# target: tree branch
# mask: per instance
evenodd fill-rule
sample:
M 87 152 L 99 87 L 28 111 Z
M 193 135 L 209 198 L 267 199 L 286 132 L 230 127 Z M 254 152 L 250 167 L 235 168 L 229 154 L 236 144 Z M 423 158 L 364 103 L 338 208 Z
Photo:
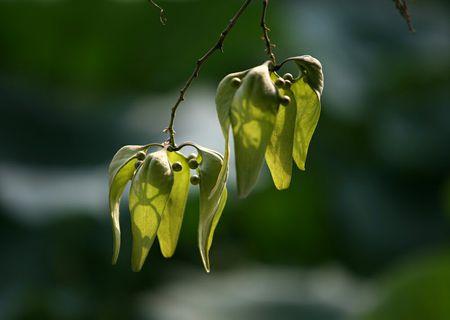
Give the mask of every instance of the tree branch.
M 198 77 L 200 71 L 202 66 L 208 59 L 212 55 L 218 50 L 223 51 L 223 45 L 226 38 L 229 33 L 235 25 L 237 21 L 252 1 L 253 0 L 246 0 L 230 21 L 226 27 L 221 33 L 217 41 L 201 58 L 197 60 L 195 69 L 189 78 L 184 86 L 180 91 L 179 97 L 175 104 L 172 108 L 170 121 L 168 127 L 163 131 L 169 133 L 169 138 L 168 142 L 172 148 L 176 148 L 175 140 L 175 136 L 174 123 L 177 109 L 181 103 L 181 102 L 185 100 L 185 96 L 186 92 L 191 85 L 194 79 Z
M 153 0 L 148 0 L 151 4 L 160 10 L 160 21 L 162 25 L 165 25 L 167 21 L 167 18 L 164 9 L 160 6 Z
M 268 55 L 274 66 L 275 64 L 276 66 L 276 58 L 274 52 L 273 54 L 273 49 L 276 45 L 272 44 L 270 39 L 268 33 L 270 30 L 267 25 L 266 22 L 266 17 L 267 9 L 269 4 L 269 0 L 263 0 L 263 9 L 260 22 L 260 25 L 263 31 L 263 37 L 265 44 L 266 48 L 266 52 Z
M 409 12 L 408 5 L 406 0 L 393 0 L 395 4 L 396 7 L 400 13 L 407 23 L 410 32 L 415 32 L 412 22 L 412 19 Z

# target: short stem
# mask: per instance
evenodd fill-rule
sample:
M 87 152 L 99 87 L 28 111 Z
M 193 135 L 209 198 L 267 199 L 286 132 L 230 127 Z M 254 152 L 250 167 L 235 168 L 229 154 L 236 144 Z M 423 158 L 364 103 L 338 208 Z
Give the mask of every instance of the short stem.
M 266 52 L 273 64 L 274 65 L 276 65 L 276 58 L 274 52 L 273 54 L 273 49 L 274 45 L 272 44 L 268 34 L 270 30 L 267 25 L 266 23 L 266 19 L 267 9 L 269 4 L 269 0 L 263 0 L 263 8 L 260 23 L 260 25 L 263 31 L 263 37 L 265 44 L 266 48 Z
M 153 0 L 148 0 L 151 4 L 160 10 L 160 21 L 162 25 L 165 25 L 167 21 L 167 17 L 166 17 L 164 9 L 160 6 Z
M 202 66 L 208 59 L 212 55 L 218 50 L 222 51 L 224 42 L 227 36 L 236 23 L 239 18 L 245 10 L 248 7 L 252 0 L 246 0 L 240 8 L 229 22 L 225 29 L 223 30 L 214 46 L 209 49 L 201 58 L 197 60 L 195 69 L 189 78 L 184 86 L 180 91 L 179 97 L 175 104 L 172 108 L 170 121 L 168 126 L 165 130 L 169 135 L 169 139 L 168 141 L 172 147 L 172 148 L 176 148 L 175 139 L 174 120 L 175 122 L 176 112 L 181 102 L 185 100 L 185 95 L 187 91 L 190 87 L 194 79 L 198 77 L 200 71 Z

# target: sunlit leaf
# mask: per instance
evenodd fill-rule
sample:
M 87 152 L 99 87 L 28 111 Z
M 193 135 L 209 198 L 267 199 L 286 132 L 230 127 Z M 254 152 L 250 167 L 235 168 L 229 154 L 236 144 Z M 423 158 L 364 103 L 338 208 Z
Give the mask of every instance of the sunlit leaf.
M 280 89 L 280 94 L 290 98 L 290 103 L 286 106 L 280 106 L 277 115 L 274 129 L 265 153 L 266 161 L 271 173 L 276 188 L 280 190 L 287 189 L 290 185 L 292 173 L 293 145 L 294 141 L 295 121 L 297 110 L 295 98 L 291 90 Z
M 302 73 L 302 78 L 314 91 L 317 95 L 320 101 L 324 85 L 324 80 L 322 68 L 320 61 L 313 57 L 308 55 L 304 55 L 294 58 L 290 58 L 297 64 L 300 69 Z
M 304 170 L 309 146 L 320 116 L 321 108 L 321 104 L 320 100 L 323 88 L 323 79 L 322 66 L 318 60 L 310 56 L 300 56 L 293 59 L 299 67 L 302 73 L 302 77 L 293 84 L 291 89 L 294 94 L 297 105 L 297 110 L 294 142 L 293 157 L 299 169 Z
M 234 83 L 237 79 L 242 80 L 249 71 L 243 71 L 241 72 L 233 73 L 228 75 L 219 83 L 217 91 L 215 100 L 216 104 L 216 108 L 219 120 L 224 136 L 228 135 L 230 124 L 230 115 L 232 103 L 234 96 L 240 85 Z
M 295 96 L 295 100 L 297 101 L 297 112 L 295 130 L 294 140 L 293 157 L 299 169 L 304 170 L 309 146 L 320 116 L 321 108 L 320 101 L 316 93 L 312 90 L 310 86 L 301 79 L 294 84 L 291 88 Z
M 276 88 L 271 80 L 268 67 L 269 62 L 262 65 L 251 69 L 243 79 L 241 85 L 234 96 L 231 109 L 231 122 L 234 138 L 237 177 L 238 195 L 243 198 L 248 195 L 254 186 L 258 177 L 263 163 L 266 147 L 271 137 L 275 122 L 278 109 L 278 94 Z
M 175 152 L 168 152 L 169 162 L 172 164 L 176 162 L 180 162 L 183 168 L 180 172 L 174 172 L 174 182 L 169 199 L 165 208 L 157 234 L 162 254 L 167 258 L 171 257 L 174 253 L 177 245 L 189 192 L 189 187 L 190 171 L 187 160 L 182 154 Z
M 150 154 L 135 174 L 130 190 L 129 205 L 131 216 L 131 229 L 133 238 L 132 251 L 132 271 L 139 271 L 142 267 L 155 238 L 165 208 L 167 204 L 174 181 L 173 171 L 170 165 L 166 150 L 163 150 Z
M 144 151 L 149 147 L 146 146 L 125 146 L 116 153 L 111 162 L 109 168 L 109 201 L 110 211 L 113 233 L 113 254 L 112 263 L 116 265 L 120 249 L 121 236 L 119 216 L 120 218 L 120 200 L 127 183 L 132 179 L 135 169 L 136 157 L 139 152 Z
M 219 175 L 218 181 L 222 181 L 227 179 L 226 175 L 228 175 L 229 165 L 230 150 L 229 145 L 229 135 L 231 111 L 232 102 L 237 90 L 241 84 L 236 83 L 237 79 L 240 81 L 243 79 L 248 72 L 248 70 L 245 71 L 239 72 L 228 75 L 220 82 L 218 87 L 215 102 L 216 100 L 216 108 L 219 120 L 224 137 L 225 141 L 224 164 Z M 217 185 L 211 192 L 215 192 L 219 186 Z
M 198 169 L 200 178 L 200 210 L 198 235 L 199 247 L 205 269 L 208 273 L 210 271 L 209 252 L 212 242 L 214 232 L 226 202 L 226 187 L 224 182 L 220 183 L 219 186 L 213 194 L 212 191 L 216 186 L 222 166 L 224 165 L 222 157 L 214 151 L 203 148 L 199 148 L 200 165 Z

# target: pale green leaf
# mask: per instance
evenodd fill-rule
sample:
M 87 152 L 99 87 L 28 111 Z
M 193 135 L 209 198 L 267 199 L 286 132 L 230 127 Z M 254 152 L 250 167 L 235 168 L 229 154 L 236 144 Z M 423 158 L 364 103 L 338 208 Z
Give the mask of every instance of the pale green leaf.
M 297 112 L 295 129 L 294 140 L 293 157 L 299 169 L 304 170 L 309 146 L 320 116 L 321 108 L 320 100 L 316 92 L 301 78 L 300 80 L 293 84 L 291 88 L 295 96 L 295 99 L 297 103 Z
M 220 197 L 219 204 L 218 202 L 217 208 L 212 221 L 211 224 L 207 238 L 205 256 L 206 260 L 204 260 L 205 269 L 209 272 L 210 272 L 210 267 L 209 252 L 211 248 L 213 240 L 215 230 L 218 224 L 226 204 L 228 195 L 227 188 L 224 188 Z
M 277 115 L 274 129 L 265 153 L 265 158 L 273 179 L 275 185 L 278 190 L 287 189 L 290 185 L 292 173 L 292 165 L 295 124 L 297 109 L 295 98 L 291 90 L 280 89 L 280 94 L 283 96 L 288 96 L 291 102 L 286 106 L 280 106 Z
M 297 57 L 291 58 L 288 60 L 293 60 L 297 64 L 300 69 L 302 73 L 302 78 L 314 91 L 319 99 L 320 100 L 322 93 L 324 85 L 324 80 L 322 68 L 320 61 L 313 57 L 309 55 L 305 55 Z
M 221 156 L 215 152 L 204 148 L 199 148 L 200 165 L 198 169 L 200 178 L 200 210 L 198 235 L 199 247 L 205 269 L 208 273 L 210 271 L 209 254 L 209 250 L 211 246 L 214 231 L 217 225 L 226 201 L 226 191 L 225 183 L 217 183 L 221 169 L 224 164 Z M 220 185 L 213 194 L 212 191 L 216 185 Z
M 233 99 L 239 86 L 232 83 L 237 79 L 242 80 L 248 72 L 248 70 L 240 72 L 233 73 L 226 76 L 219 84 L 216 95 L 216 108 L 219 120 L 221 127 L 225 140 L 224 165 L 223 165 L 219 175 L 218 181 L 226 181 L 229 169 L 229 161 L 230 155 L 229 138 L 230 118 Z M 212 193 L 216 192 L 219 187 L 221 186 L 217 185 L 213 188 Z
M 164 210 L 169 199 L 170 194 L 174 181 L 173 172 L 169 162 L 166 150 L 164 149 L 149 155 L 134 176 L 130 190 L 129 205 L 131 216 L 131 228 L 133 240 L 132 249 L 132 271 L 140 271 L 156 236 Z
M 237 178 L 238 194 L 241 198 L 247 196 L 255 185 L 263 164 L 265 151 L 273 130 L 279 105 L 277 89 L 271 80 L 267 62 L 260 66 L 251 69 L 243 79 L 241 85 L 234 96 L 231 109 L 231 122 L 234 138 Z
M 168 258 L 173 256 L 177 245 L 184 214 L 189 192 L 190 180 L 190 170 L 186 158 L 181 154 L 177 152 L 168 152 L 169 162 L 172 164 L 176 162 L 180 162 L 183 168 L 180 172 L 174 172 L 174 183 L 171 191 L 170 196 L 165 208 L 157 234 L 161 251 L 164 257 Z
M 233 80 L 237 78 L 237 79 L 242 80 L 249 71 L 245 71 L 234 73 L 228 75 L 219 83 L 215 99 L 216 103 L 216 108 L 219 120 L 225 138 L 228 135 L 230 124 L 230 115 L 232 103 L 235 94 L 239 87 L 238 85 L 233 84 Z
M 295 81 L 291 88 L 294 94 L 297 105 L 297 110 L 294 140 L 293 157 L 299 169 L 304 170 L 309 146 L 320 116 L 321 106 L 321 96 L 324 84 L 324 80 L 321 62 L 315 58 L 308 55 L 299 56 L 287 59 L 295 62 L 301 71 L 301 78 Z
M 120 199 L 128 181 L 130 181 L 133 176 L 135 169 L 136 157 L 139 152 L 144 151 L 149 147 L 147 146 L 125 146 L 116 153 L 111 162 L 109 168 L 109 197 L 110 215 L 112 224 L 113 236 L 113 252 L 112 263 L 116 265 L 120 249 L 121 236 L 119 216 L 120 218 Z

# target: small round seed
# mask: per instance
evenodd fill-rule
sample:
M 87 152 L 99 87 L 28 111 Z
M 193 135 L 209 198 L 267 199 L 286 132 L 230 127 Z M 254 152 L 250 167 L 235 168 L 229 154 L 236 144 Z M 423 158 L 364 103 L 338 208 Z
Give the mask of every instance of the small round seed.
M 146 152 L 142 151 L 141 151 L 137 153 L 136 158 L 141 161 L 143 161 L 144 160 L 146 156 Z
M 192 159 L 197 159 L 197 155 L 194 153 L 192 153 L 187 157 L 188 161 Z
M 294 78 L 292 74 L 290 73 L 286 73 L 283 77 L 284 79 L 289 81 L 292 82 L 294 81 Z
M 289 80 L 285 80 L 284 89 L 286 89 L 286 90 L 291 88 L 292 84 L 293 83 Z
M 200 179 L 198 175 L 195 175 L 190 178 L 190 183 L 193 185 L 198 185 L 200 181 Z
M 180 172 L 183 168 L 182 164 L 181 163 L 177 161 L 178 162 L 173 163 L 172 166 L 173 171 L 178 172 Z
M 275 81 L 275 85 L 279 88 L 280 88 L 284 87 L 285 83 L 285 80 L 284 79 L 280 77 L 281 78 L 279 78 Z
M 193 169 L 197 169 L 199 165 L 198 161 L 195 159 L 190 159 L 188 162 L 189 168 L 195 170 Z
M 237 88 L 241 85 L 241 81 L 242 82 L 240 78 L 235 77 L 235 79 L 234 77 L 231 81 L 231 85 L 236 88 Z
M 291 100 L 289 96 L 282 96 L 280 99 L 280 104 L 284 106 L 286 106 L 290 104 Z

